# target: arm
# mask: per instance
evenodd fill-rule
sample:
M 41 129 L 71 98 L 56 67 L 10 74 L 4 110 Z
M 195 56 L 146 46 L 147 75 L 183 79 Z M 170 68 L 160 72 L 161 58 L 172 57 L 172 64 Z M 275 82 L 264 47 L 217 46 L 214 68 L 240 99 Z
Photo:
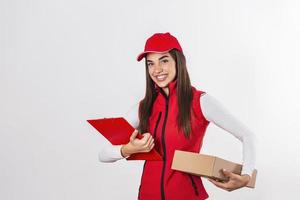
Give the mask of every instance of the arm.
M 243 146 L 243 163 L 242 176 L 246 175 L 250 176 L 247 179 L 249 180 L 251 176 L 255 166 L 255 136 L 248 127 L 247 127 L 240 121 L 233 116 L 229 111 L 225 109 L 221 103 L 211 96 L 207 94 L 205 94 L 200 97 L 200 103 L 203 114 L 206 119 L 221 128 L 225 130 L 232 135 L 242 142 Z
M 100 162 L 114 162 L 116 161 L 124 158 L 128 156 L 129 155 L 124 155 L 124 157 L 123 156 L 121 152 L 121 149 L 123 145 L 112 145 L 105 137 L 100 134 L 101 138 L 101 143 L 100 150 L 98 154 L 98 158 Z M 126 113 L 124 117 L 133 127 L 137 127 L 139 122 L 138 119 L 137 115 L 138 111 L 138 104 L 136 104 Z
M 99 152 L 98 157 L 100 162 L 114 162 L 121 159 L 129 157 L 132 154 L 142 152 L 149 152 L 154 146 L 154 140 L 150 133 L 144 133 L 142 139 L 137 139 L 136 137 L 138 133 L 139 132 L 135 130 L 132 134 L 130 138 L 130 140 L 127 144 L 119 145 L 113 145 L 110 143 L 102 136 L 104 139 L 103 144 Z M 137 127 L 139 122 L 137 117 L 138 115 L 138 105 L 135 106 L 135 107 L 131 109 L 125 114 L 125 118 L 132 126 Z

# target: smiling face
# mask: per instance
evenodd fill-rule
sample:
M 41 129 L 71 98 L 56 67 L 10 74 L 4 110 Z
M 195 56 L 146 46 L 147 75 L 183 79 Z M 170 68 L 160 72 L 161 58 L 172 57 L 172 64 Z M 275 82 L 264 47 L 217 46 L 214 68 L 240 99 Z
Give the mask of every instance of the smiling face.
M 168 53 L 148 53 L 146 57 L 146 60 L 149 74 L 151 78 L 156 84 L 158 86 L 164 90 L 164 91 L 167 95 L 169 94 L 168 85 L 171 82 L 175 79 L 176 75 L 176 63 L 171 54 L 167 52 Z

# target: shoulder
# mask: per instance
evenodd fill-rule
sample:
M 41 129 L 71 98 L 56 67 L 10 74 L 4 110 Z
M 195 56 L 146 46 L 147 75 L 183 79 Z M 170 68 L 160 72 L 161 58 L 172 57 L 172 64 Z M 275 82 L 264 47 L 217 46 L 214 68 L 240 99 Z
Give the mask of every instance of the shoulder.
M 202 90 L 200 90 L 194 87 L 192 87 L 193 93 L 193 101 L 192 106 L 195 116 L 199 119 L 206 121 L 208 124 L 208 122 L 205 117 L 204 113 L 203 106 L 202 102 L 201 102 L 203 98 L 203 96 L 206 96 L 206 92 Z
M 197 98 L 198 98 L 204 95 L 205 93 L 206 95 L 206 92 L 202 90 L 197 89 L 196 87 L 192 86 L 193 95 Z

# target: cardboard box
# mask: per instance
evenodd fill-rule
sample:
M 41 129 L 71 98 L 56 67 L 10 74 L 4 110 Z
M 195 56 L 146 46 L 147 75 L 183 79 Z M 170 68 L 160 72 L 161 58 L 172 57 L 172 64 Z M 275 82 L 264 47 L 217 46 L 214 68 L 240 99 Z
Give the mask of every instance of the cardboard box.
M 197 153 L 176 150 L 173 159 L 172 165 L 171 169 L 177 170 L 199 176 L 212 178 L 217 179 L 223 181 L 228 181 L 228 178 L 222 173 L 222 169 L 225 169 L 236 174 L 241 174 L 242 169 L 242 165 L 222 159 L 215 156 L 206 155 Z M 257 174 L 257 170 L 254 170 L 251 179 L 247 185 L 247 187 L 254 188 Z

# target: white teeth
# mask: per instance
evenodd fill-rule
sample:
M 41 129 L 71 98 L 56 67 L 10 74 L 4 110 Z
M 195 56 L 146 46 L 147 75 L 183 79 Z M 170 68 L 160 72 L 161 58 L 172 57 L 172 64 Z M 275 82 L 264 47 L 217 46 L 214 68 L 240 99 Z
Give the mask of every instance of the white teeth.
M 162 81 L 166 79 L 167 75 L 160 75 L 155 77 L 160 81 Z

